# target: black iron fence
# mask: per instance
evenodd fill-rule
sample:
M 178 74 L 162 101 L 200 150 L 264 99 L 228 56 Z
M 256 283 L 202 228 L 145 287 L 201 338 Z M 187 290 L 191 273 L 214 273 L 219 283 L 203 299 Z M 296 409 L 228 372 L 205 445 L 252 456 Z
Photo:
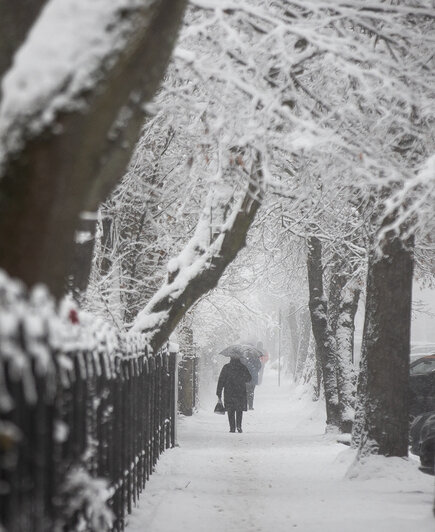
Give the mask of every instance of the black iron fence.
M 174 445 L 176 355 L 165 349 L 155 355 L 148 355 L 145 339 L 138 335 L 118 335 L 102 323 L 77 323 L 76 317 L 54 315 L 47 300 L 41 305 L 35 300 L 28 305 L 14 298 L 13 305 L 5 296 L 0 283 L 0 528 L 10 532 L 87 531 L 124 530 L 126 516 L 143 490 L 160 454 L 167 448 Z

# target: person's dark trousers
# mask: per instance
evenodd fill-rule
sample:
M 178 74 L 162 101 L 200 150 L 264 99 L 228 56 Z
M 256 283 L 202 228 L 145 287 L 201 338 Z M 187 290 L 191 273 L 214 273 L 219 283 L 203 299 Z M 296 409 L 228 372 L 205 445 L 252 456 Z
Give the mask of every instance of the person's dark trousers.
M 229 421 L 230 429 L 231 432 L 235 432 L 236 428 L 241 430 L 242 427 L 243 411 L 241 410 L 228 409 L 228 417 Z
M 255 384 L 249 383 L 246 384 L 247 395 L 248 409 L 253 409 L 253 405 L 254 395 Z

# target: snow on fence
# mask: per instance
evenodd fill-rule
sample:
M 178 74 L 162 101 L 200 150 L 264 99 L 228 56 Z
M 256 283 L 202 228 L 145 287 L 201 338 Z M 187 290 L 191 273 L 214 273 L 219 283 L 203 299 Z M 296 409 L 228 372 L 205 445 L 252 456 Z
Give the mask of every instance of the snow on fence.
M 0 274 L 0 532 L 4 528 L 7 532 L 90 531 L 123 531 L 127 514 L 143 489 L 160 454 L 167 448 L 174 445 L 175 401 L 175 354 L 164 349 L 154 356 L 149 354 L 143 336 L 139 334 L 119 334 L 107 324 L 83 313 L 66 304 L 57 312 L 53 301 L 43 289 L 37 289 L 28 295 L 22 287 Z

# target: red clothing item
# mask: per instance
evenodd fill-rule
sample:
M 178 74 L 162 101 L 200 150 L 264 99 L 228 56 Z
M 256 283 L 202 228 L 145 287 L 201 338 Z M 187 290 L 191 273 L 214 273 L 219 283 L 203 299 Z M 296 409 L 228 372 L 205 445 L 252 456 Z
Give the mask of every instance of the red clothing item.
M 263 356 L 260 357 L 260 360 L 264 366 L 268 361 L 269 359 L 269 355 L 266 351 Z
M 70 309 L 69 314 L 69 319 L 72 324 L 77 324 L 79 323 L 79 319 L 77 311 L 74 309 Z

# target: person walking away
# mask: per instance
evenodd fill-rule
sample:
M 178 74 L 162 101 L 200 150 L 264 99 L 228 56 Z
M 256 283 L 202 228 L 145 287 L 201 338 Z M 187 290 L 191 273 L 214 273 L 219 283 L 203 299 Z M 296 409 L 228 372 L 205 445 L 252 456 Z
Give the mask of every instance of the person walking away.
M 243 362 L 250 372 L 251 378 L 250 382 L 246 384 L 248 409 L 253 410 L 254 393 L 255 387 L 258 383 L 258 375 L 261 368 L 261 363 L 259 357 L 255 355 L 251 355 L 251 356 L 243 358 Z
M 264 354 L 260 357 L 261 367 L 261 368 L 258 374 L 258 385 L 261 385 L 265 366 L 269 359 L 269 355 L 268 353 L 263 346 L 263 342 L 259 341 L 256 346 L 259 351 L 263 353 Z
M 247 394 L 246 385 L 252 378 L 250 373 L 246 366 L 242 363 L 238 357 L 231 357 L 229 363 L 225 364 L 222 369 L 218 381 L 216 393 L 220 401 L 222 398 L 222 390 L 224 393 L 224 404 L 227 411 L 230 429 L 230 432 L 235 432 L 237 427 L 238 433 L 242 433 L 242 425 L 243 411 L 247 411 Z

